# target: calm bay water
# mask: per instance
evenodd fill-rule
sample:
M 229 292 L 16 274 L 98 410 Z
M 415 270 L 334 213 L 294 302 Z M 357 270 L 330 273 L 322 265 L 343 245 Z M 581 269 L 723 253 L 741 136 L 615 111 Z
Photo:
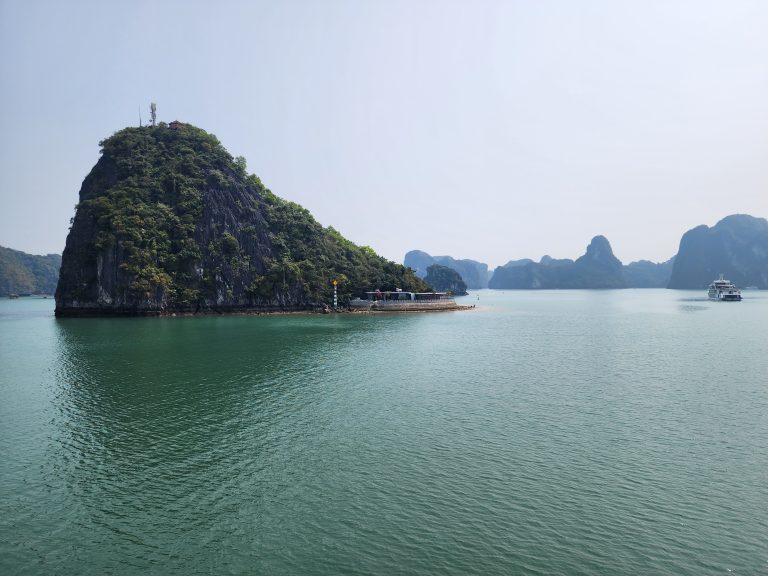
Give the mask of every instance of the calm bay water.
M 463 300 L 480 306 L 470 312 L 387 316 L 366 315 L 54 320 L 52 300 L 0 300 L 0 574 L 768 574 L 768 292 L 746 291 L 743 303 L 709 303 L 699 291 L 627 290 L 623 291 L 481 291 Z

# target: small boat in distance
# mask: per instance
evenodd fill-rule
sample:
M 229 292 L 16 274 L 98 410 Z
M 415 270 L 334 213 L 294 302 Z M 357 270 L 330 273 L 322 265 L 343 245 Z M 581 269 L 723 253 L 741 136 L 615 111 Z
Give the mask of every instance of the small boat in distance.
M 710 284 L 708 292 L 709 299 L 720 301 L 738 301 L 742 300 L 741 292 L 733 283 L 726 279 L 724 279 L 724 275 L 722 273 L 719 278 Z

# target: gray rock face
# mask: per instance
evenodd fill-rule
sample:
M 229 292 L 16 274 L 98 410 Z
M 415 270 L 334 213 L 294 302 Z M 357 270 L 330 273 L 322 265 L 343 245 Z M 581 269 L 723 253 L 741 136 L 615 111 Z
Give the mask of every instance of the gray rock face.
M 420 250 L 412 250 L 407 253 L 404 258 L 404 265 L 414 270 L 414 271 L 418 277 L 425 278 L 427 274 L 427 268 L 435 263 L 435 258 L 427 253 Z
M 683 235 L 674 265 L 668 287 L 679 289 L 704 289 L 722 273 L 739 287 L 755 286 L 764 289 L 768 289 L 768 221 L 763 218 L 757 218 L 747 215 L 731 215 L 721 220 L 713 227 L 702 225 L 690 230 Z
M 505 268 L 509 268 L 525 266 L 534 263 L 532 259 L 524 258 L 526 259 L 512 260 L 508 261 L 503 267 Z M 545 258 L 550 258 L 546 255 L 542 260 Z
M 427 268 L 433 264 L 438 264 L 455 270 L 461 277 L 469 289 L 482 289 L 488 287 L 488 282 L 489 276 L 487 264 L 468 259 L 457 260 L 450 256 L 432 256 L 425 252 L 418 250 L 413 250 L 406 254 L 404 260 L 404 265 L 413 269 L 419 277 L 425 278 L 427 274 Z
M 575 262 L 570 259 L 555 259 L 547 255 L 546 255 L 541 258 L 540 263 L 543 266 L 566 266 L 571 265 Z

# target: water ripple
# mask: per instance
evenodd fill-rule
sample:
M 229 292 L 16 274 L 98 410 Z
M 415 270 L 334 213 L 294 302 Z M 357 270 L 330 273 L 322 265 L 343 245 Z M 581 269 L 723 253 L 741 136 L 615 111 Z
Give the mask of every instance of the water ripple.
M 0 569 L 4 573 L 363 574 L 754 574 L 768 571 L 768 391 L 764 386 L 768 369 L 767 298 L 742 306 L 712 306 L 698 295 L 654 291 L 482 294 L 483 308 L 470 313 L 441 315 L 100 320 L 58 322 L 40 312 L 0 316 L 0 360 L 5 371 L 0 384 L 0 446 L 5 457 L 0 478 Z M 719 334 L 716 352 L 709 334 Z

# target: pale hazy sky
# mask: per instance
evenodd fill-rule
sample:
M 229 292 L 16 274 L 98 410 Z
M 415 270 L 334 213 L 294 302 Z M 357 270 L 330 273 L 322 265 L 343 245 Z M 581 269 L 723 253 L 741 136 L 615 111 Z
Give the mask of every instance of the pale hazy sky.
M 594 234 L 606 235 L 620 260 L 665 260 L 676 252 L 681 234 L 690 228 L 737 212 L 768 217 L 768 2 L 683 0 L 599 1 L 418 1 L 120 1 L 0 0 L 0 244 L 34 253 L 61 252 L 82 180 L 99 157 L 98 141 L 148 115 L 149 101 L 157 101 L 159 119 L 188 121 L 216 134 L 233 155 L 245 155 L 249 167 L 278 195 L 304 205 L 324 224 L 398 262 L 409 248 L 481 260 L 494 266 L 519 257 L 578 257 Z

